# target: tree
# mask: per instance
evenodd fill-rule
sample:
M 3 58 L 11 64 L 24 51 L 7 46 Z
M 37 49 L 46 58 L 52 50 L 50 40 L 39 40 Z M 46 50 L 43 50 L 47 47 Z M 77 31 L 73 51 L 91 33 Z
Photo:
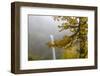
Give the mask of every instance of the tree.
M 54 40 L 54 44 L 53 44 L 50 42 L 47 43 L 47 44 L 49 47 L 62 48 L 65 50 L 64 55 L 63 53 L 62 58 L 87 58 L 88 51 L 88 47 L 86 46 L 88 46 L 87 39 L 88 25 L 88 18 L 86 17 L 82 17 L 68 16 L 53 16 L 54 21 L 62 22 L 61 25 L 58 25 L 59 30 L 60 28 L 59 32 L 61 32 L 65 30 L 65 31 L 67 30 L 71 30 L 69 31 L 73 33 L 73 34 L 69 36 L 68 36 L 66 33 L 64 37 L 61 38 L 63 39 L 60 39 Z M 80 47 L 76 48 L 74 48 L 78 46 L 74 46 L 78 43 Z M 69 51 L 70 53 L 68 53 L 68 49 Z M 75 55 L 73 54 L 72 53 L 75 53 Z M 77 50 L 77 54 L 76 52 Z

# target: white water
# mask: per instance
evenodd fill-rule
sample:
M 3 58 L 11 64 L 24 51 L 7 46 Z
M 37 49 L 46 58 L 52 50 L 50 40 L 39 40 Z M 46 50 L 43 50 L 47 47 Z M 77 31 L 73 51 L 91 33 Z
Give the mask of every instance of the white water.
M 52 47 L 52 48 L 53 60 L 57 59 L 56 58 L 55 47 Z M 54 36 L 52 35 L 50 35 L 51 43 L 54 44 Z

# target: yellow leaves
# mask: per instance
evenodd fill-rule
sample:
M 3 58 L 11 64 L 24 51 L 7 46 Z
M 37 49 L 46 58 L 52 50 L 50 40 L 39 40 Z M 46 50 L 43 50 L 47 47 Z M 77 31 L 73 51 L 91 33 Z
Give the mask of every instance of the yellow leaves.
M 89 30 L 84 30 L 86 31 L 80 31 L 80 34 L 83 35 L 87 35 L 87 31 Z
M 82 24 L 87 23 L 88 19 L 88 17 L 81 17 L 79 18 L 80 20 L 80 24 Z
M 70 24 L 72 25 L 76 25 L 78 22 L 77 18 L 71 18 L 69 21 Z
M 61 27 L 59 24 L 58 27 L 59 28 L 61 28 L 59 32 L 63 31 L 64 30 L 68 29 L 69 25 L 66 23 L 62 23 Z
M 80 17 L 80 21 L 83 22 L 83 23 L 88 21 L 88 17 Z
M 79 30 L 80 35 L 87 35 L 88 31 L 88 30 L 87 26 L 84 26 L 87 24 L 85 24 L 81 26 L 80 27 L 80 32 Z
M 56 41 L 55 42 L 56 45 L 60 47 L 60 46 L 63 47 L 67 45 L 71 40 L 71 38 L 67 36 L 64 36 L 63 39 Z
M 49 42 L 47 43 L 48 47 L 55 47 L 55 44 L 52 44 L 52 42 Z
M 87 43 L 87 39 L 88 27 L 88 17 L 82 17 L 68 16 L 54 16 L 54 20 L 62 23 L 60 24 L 62 25 L 58 25 L 58 28 L 60 28 L 60 31 L 58 32 L 61 32 L 68 29 L 71 30 L 69 31 L 75 33 L 71 36 L 66 36 L 66 33 L 65 36 L 61 39 L 54 40 L 54 44 L 53 44 L 50 42 L 49 42 L 46 44 L 50 47 L 63 48 L 64 50 L 64 55 L 63 53 L 62 58 L 80 58 L 78 57 L 83 58 L 81 57 L 85 58 L 89 55 L 87 55 L 88 51 L 88 47 L 86 46 L 89 46 L 85 43 Z M 78 47 L 78 48 L 82 49 L 80 51 L 80 53 L 76 51 L 77 49 L 77 46 L 74 46 L 73 44 L 75 40 L 76 39 L 77 39 L 81 41 L 80 43 L 80 47 Z
M 80 58 L 87 58 L 88 56 L 88 44 L 87 39 L 85 40 L 84 41 L 85 35 L 80 42 Z
M 73 28 L 71 28 L 70 31 L 73 32 L 76 30 Z
M 85 24 L 81 24 L 80 27 L 81 28 L 87 29 L 88 28 L 88 24 L 86 22 Z
M 79 47 L 75 46 L 72 46 L 74 47 L 71 47 L 64 49 L 64 53 L 62 54 L 62 58 L 70 59 L 79 58 L 79 53 L 77 52 L 77 48 Z
M 64 29 L 67 29 L 69 25 L 67 24 L 69 23 L 64 23 L 63 26 Z
M 71 38 L 65 35 L 62 39 L 55 40 L 53 45 L 51 42 L 49 42 L 46 44 L 50 47 L 56 47 L 63 48 L 65 46 L 70 42 L 71 42 Z
M 60 32 L 64 30 L 69 29 L 70 25 L 72 29 L 72 26 L 78 26 L 78 18 L 74 16 L 53 16 L 55 21 L 60 22 L 62 22 L 62 24 L 57 26 L 59 27 L 57 28 L 61 28 L 60 29 L 59 33 Z M 76 28 L 78 27 L 73 27 Z

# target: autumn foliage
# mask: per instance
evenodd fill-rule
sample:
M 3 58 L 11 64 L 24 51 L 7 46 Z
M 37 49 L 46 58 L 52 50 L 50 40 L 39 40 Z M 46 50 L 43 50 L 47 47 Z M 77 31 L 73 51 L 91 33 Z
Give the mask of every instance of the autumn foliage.
M 87 58 L 88 56 L 88 45 L 87 41 L 88 41 L 87 35 L 88 31 L 88 18 L 86 17 L 82 17 L 68 16 L 53 16 L 54 21 L 58 22 L 62 22 L 59 26 L 58 24 L 59 32 L 70 30 L 70 32 L 74 33 L 73 34 L 69 36 L 66 34 L 61 38 L 63 39 L 56 39 L 54 40 L 54 44 L 53 44 L 50 42 L 49 42 L 46 44 L 50 47 L 60 48 L 63 48 L 64 53 L 63 53 L 61 57 L 64 58 L 68 59 L 73 58 Z

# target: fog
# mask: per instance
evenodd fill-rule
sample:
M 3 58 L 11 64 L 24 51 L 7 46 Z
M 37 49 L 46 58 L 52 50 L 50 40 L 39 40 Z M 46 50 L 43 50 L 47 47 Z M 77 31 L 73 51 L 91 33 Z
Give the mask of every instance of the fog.
M 69 30 L 60 32 L 59 31 L 58 25 L 62 23 L 55 21 L 54 20 L 52 16 L 41 16 L 29 15 L 28 20 L 29 21 L 28 24 L 28 51 L 30 52 L 27 52 L 31 55 L 36 55 L 40 56 L 40 60 L 43 59 L 52 59 L 52 49 L 47 46 L 46 43 L 50 41 L 51 41 L 50 36 L 51 35 L 53 35 L 54 39 L 61 39 L 65 34 L 70 35 L 71 33 Z M 61 49 L 56 49 L 56 57 L 59 58 L 59 56 L 60 56 L 62 52 Z

